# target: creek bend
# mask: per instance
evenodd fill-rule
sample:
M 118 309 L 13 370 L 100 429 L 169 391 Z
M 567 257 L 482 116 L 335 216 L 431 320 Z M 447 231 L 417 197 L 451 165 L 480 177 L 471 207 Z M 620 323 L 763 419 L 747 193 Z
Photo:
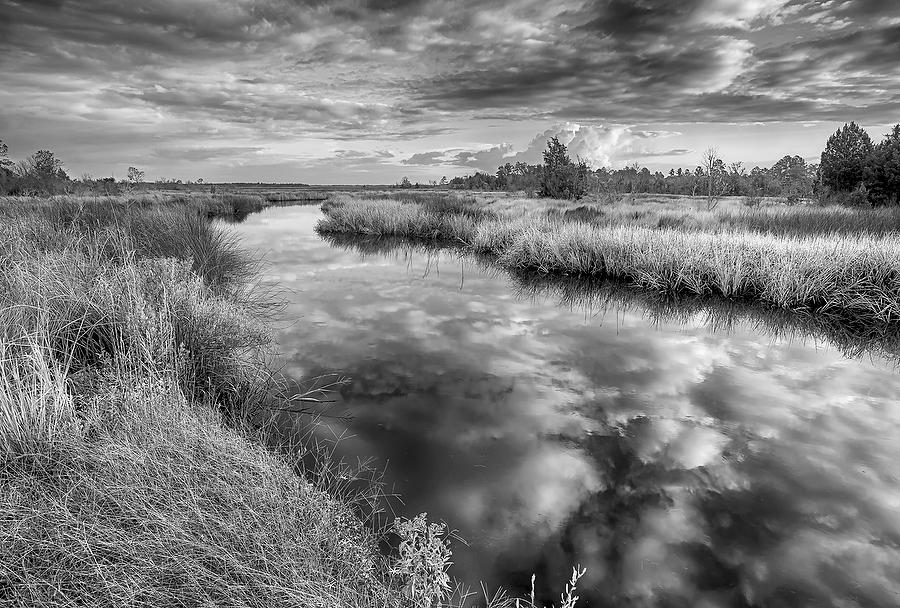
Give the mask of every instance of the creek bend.
M 456 253 L 333 244 L 314 233 L 321 211 L 314 207 L 270 208 L 233 227 L 247 247 L 266 256 L 268 279 L 288 289 L 288 306 L 278 339 L 287 373 L 298 379 L 336 371 L 350 377 L 337 408 L 349 418 L 328 420 L 328 433 L 347 436 L 338 445 L 339 454 L 349 459 L 373 457 L 386 468 L 386 481 L 404 500 L 399 512 L 409 517 L 426 510 L 431 520 L 446 520 L 469 545 L 453 542 L 453 575 L 477 589 L 479 581 L 522 594 L 536 572 L 539 592 L 552 589 L 555 601 L 575 562 L 587 568 L 578 593 L 591 606 L 900 605 L 900 486 L 896 463 L 900 461 L 900 376 L 894 362 L 875 357 L 850 358 L 827 342 L 760 330 L 759 323 L 737 322 L 717 329 L 701 313 L 662 319 L 637 301 L 627 305 L 586 306 L 551 289 L 526 290 L 505 274 Z

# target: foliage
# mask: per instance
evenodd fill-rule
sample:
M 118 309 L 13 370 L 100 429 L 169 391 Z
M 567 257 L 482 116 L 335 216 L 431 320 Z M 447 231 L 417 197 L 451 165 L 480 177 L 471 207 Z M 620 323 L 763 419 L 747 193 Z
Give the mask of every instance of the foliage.
M 138 168 L 129 165 L 127 172 L 127 176 L 126 178 L 131 184 L 136 184 L 144 181 L 145 172 L 138 169 Z
M 540 186 L 540 196 L 561 199 L 570 199 L 577 200 L 586 194 L 588 167 L 581 159 L 574 163 L 568 156 L 566 147 L 555 136 L 548 141 L 547 148 L 543 153 L 543 163 Z
M 900 124 L 897 124 L 874 149 L 871 160 L 868 180 L 871 185 L 870 195 L 873 202 L 880 205 L 900 205 Z
M 7 193 L 24 194 L 38 194 L 49 195 L 68 191 L 71 185 L 71 180 L 64 170 L 62 161 L 56 157 L 54 152 L 47 150 L 40 150 L 20 162 L 15 167 L 15 178 L 6 189 Z
M 796 155 L 792 156 L 786 155 L 773 165 L 770 172 L 780 187 L 781 194 L 789 203 L 794 204 L 802 197 L 807 195 L 813 190 L 814 180 L 804 159 Z
M 0 169 L 7 169 L 11 167 L 13 163 L 8 157 L 8 147 L 6 143 L 0 140 Z
M 659 171 L 652 172 L 635 164 L 619 169 L 604 167 L 585 171 L 585 187 L 587 192 L 597 194 L 613 203 L 623 194 L 653 193 L 697 196 L 709 190 L 708 170 L 703 167 L 671 169 L 667 175 Z M 807 165 L 804 160 L 805 175 L 799 175 L 795 165 L 785 177 L 781 167 L 754 167 L 748 172 L 740 161 L 726 165 L 722 159 L 713 164 L 713 178 L 714 194 L 718 196 L 788 196 L 795 193 L 799 198 L 812 197 L 817 181 L 818 165 Z M 452 178 L 448 184 L 450 188 L 480 191 L 524 191 L 528 197 L 539 192 L 544 166 L 519 162 L 514 165 L 510 163 L 499 166 L 495 175 L 479 171 L 471 175 Z
M 400 537 L 399 555 L 392 564 L 391 573 L 402 582 L 407 596 L 414 606 L 429 608 L 433 605 L 438 607 L 451 592 L 450 579 L 447 571 L 452 563 L 450 559 L 452 554 L 447 543 L 446 525 L 442 524 L 429 524 L 426 519 L 426 514 L 422 513 L 412 519 L 396 518 L 392 531 Z
M 844 204 L 851 207 L 861 207 L 868 206 L 870 202 L 869 195 L 869 191 L 865 184 L 861 182 L 853 190 L 845 200 Z
M 63 164 L 61 160 L 57 158 L 54 152 L 47 150 L 39 150 L 32 155 L 34 173 L 41 177 L 48 178 L 69 179 L 63 169 Z
M 822 182 L 824 186 L 836 191 L 853 191 L 864 181 L 866 174 L 866 168 L 869 162 L 873 149 L 871 138 L 861 127 L 854 122 L 850 122 L 837 131 L 828 139 L 825 149 L 822 153 L 820 168 Z

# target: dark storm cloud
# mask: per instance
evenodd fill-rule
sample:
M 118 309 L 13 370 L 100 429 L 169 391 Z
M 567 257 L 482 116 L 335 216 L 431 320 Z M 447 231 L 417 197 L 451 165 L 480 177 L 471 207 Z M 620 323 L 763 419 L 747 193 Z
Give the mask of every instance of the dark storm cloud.
M 574 120 L 597 118 L 617 120 L 674 120 L 751 121 L 828 119 L 867 115 L 865 101 L 835 99 L 830 93 L 837 89 L 851 93 L 875 89 L 898 89 L 900 74 L 897 65 L 900 8 L 891 2 L 795 3 L 791 6 L 780 0 L 734 1 L 697 0 L 675 3 L 664 0 L 611 0 L 566 12 L 564 18 L 571 23 L 561 44 L 524 46 L 475 69 L 466 66 L 434 76 L 413 89 L 422 103 L 445 109 L 504 109 L 519 116 L 536 113 Z M 900 108 L 898 97 L 884 91 L 871 101 L 874 105 Z M 779 35 L 769 42 L 754 32 L 767 25 Z M 802 82 L 804 86 L 781 87 L 785 81 Z M 879 112 L 869 120 L 887 119 L 889 113 Z

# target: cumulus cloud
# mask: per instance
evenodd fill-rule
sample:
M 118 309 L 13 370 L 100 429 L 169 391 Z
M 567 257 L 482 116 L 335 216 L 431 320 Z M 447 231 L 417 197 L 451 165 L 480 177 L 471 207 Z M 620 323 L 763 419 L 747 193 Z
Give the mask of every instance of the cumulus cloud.
M 575 123 L 563 123 L 537 134 L 523 150 L 517 151 L 511 144 L 505 143 L 477 150 L 463 151 L 435 151 L 415 154 L 401 162 L 411 165 L 440 165 L 469 167 L 492 172 L 499 166 L 508 163 L 541 164 L 543 159 L 542 154 L 551 138 L 555 137 L 566 146 L 570 157 L 582 159 L 593 168 L 606 167 L 624 163 L 634 158 L 683 155 L 691 152 L 687 149 L 654 149 L 647 142 L 679 134 L 671 131 L 637 131 L 627 126 L 595 125 L 583 125 Z

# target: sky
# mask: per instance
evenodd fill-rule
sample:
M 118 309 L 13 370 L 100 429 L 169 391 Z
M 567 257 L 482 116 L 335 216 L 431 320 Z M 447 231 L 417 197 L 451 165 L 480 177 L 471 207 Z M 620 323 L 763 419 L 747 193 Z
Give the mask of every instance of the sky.
M 20 159 L 41 148 L 55 151 L 70 174 L 124 177 L 129 165 L 145 170 L 148 179 L 373 184 L 436 180 L 521 161 L 537 164 L 548 139 L 555 136 L 594 167 L 639 164 L 655 170 L 697 166 L 705 148 L 716 147 L 724 161 L 766 166 L 789 154 L 816 160 L 831 133 L 851 119 L 864 126 L 876 142 L 900 117 L 900 0 L 456 0 L 141 0 L 0 0 L 0 138 L 9 145 L 11 158 Z

